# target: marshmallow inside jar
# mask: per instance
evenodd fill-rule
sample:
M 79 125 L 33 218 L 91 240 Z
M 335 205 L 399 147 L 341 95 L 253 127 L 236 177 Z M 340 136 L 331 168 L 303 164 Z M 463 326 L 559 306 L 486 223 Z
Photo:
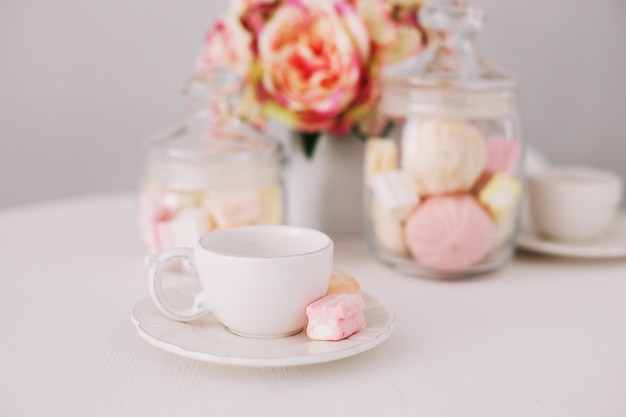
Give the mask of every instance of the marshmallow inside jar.
M 487 150 L 484 138 L 478 129 L 468 123 L 457 118 L 431 118 L 427 119 L 409 118 L 404 125 L 402 155 L 402 162 L 403 170 L 408 173 L 417 188 L 425 195 L 436 195 L 469 190 L 476 182 L 485 168 L 487 156 Z
M 522 192 L 522 164 L 523 147 L 517 110 L 514 80 L 484 63 L 474 53 L 473 40 L 482 27 L 482 13 L 471 6 L 450 0 L 423 7 L 420 17 L 425 26 L 435 34 L 424 57 L 386 71 L 383 92 L 378 110 L 387 123 L 383 132 L 374 132 L 369 141 L 385 141 L 387 145 L 366 147 L 366 154 L 381 148 L 380 155 L 365 155 L 368 161 L 390 160 L 384 163 L 366 164 L 366 213 L 370 214 L 366 224 L 369 247 L 377 259 L 402 272 L 413 275 L 438 278 L 460 278 L 491 272 L 506 266 L 513 254 L 518 225 L 519 209 Z M 395 145 L 395 152 L 389 152 L 389 144 Z

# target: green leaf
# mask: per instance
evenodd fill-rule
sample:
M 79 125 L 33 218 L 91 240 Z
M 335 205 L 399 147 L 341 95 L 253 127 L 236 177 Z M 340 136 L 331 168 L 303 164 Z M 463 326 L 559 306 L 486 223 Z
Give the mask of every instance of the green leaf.
M 370 136 L 384 137 L 388 136 L 391 132 L 394 129 L 395 125 L 392 120 L 386 120 L 382 126 L 379 126 L 377 131 L 375 130 L 368 132 L 364 130 L 362 126 L 355 124 L 352 129 L 353 134 L 362 141 L 365 142 Z
M 298 132 L 301 139 L 303 150 L 307 159 L 311 159 L 313 157 L 316 146 L 320 136 L 320 132 Z

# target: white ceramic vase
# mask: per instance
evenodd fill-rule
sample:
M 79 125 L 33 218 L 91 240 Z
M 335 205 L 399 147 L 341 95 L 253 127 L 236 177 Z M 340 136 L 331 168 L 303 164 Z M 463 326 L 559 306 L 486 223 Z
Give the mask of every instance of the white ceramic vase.
M 311 159 L 306 157 L 299 137 L 292 133 L 284 143 L 286 158 L 284 176 L 286 196 L 287 224 L 310 227 L 332 234 L 363 234 L 362 177 L 363 173 L 364 143 L 352 134 L 340 136 L 321 135 Z

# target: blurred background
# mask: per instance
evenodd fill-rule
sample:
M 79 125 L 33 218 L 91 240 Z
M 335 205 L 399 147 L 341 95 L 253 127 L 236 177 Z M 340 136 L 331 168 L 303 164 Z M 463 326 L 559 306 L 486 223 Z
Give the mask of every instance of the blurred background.
M 0 209 L 43 200 L 95 193 L 135 189 L 142 167 L 144 142 L 147 137 L 177 123 L 185 114 L 186 104 L 180 93 L 183 80 L 191 71 L 206 30 L 227 5 L 227 1 L 187 0 L 180 1 L 64 0 L 0 0 Z M 613 169 L 626 176 L 626 0 L 525 0 L 474 0 L 487 14 L 486 27 L 478 42 L 483 57 L 516 76 L 520 85 L 520 103 L 525 139 L 555 162 L 578 163 Z

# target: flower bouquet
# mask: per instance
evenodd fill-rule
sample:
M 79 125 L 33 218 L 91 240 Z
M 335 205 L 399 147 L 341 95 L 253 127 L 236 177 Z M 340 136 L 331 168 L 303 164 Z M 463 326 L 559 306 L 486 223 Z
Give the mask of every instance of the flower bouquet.
M 235 107 L 238 117 L 260 128 L 270 119 L 281 122 L 299 135 L 307 158 L 312 156 L 320 134 L 342 135 L 348 132 L 356 125 L 366 124 L 380 93 L 380 80 L 384 67 L 420 53 L 427 43 L 427 35 L 417 19 L 422 0 L 233 0 L 225 14 L 217 20 L 207 34 L 205 44 L 197 63 L 198 73 L 209 73 L 219 67 L 229 68 L 241 79 L 241 87 Z

